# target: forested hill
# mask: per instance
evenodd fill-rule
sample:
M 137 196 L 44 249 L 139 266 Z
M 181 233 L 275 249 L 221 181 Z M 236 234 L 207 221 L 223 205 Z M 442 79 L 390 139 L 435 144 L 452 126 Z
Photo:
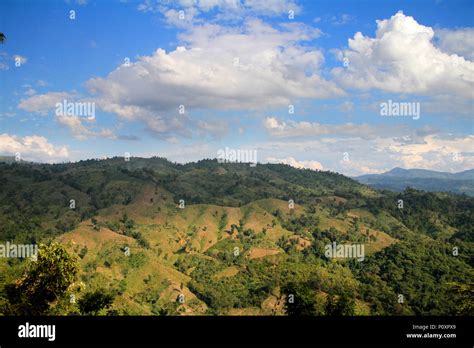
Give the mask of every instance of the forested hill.
M 472 302 L 464 300 L 472 291 L 474 199 L 466 196 L 408 189 L 398 193 L 373 189 L 337 173 L 297 169 L 283 164 L 269 164 L 219 163 L 215 160 L 203 160 L 195 163 L 177 164 L 162 158 L 132 158 L 128 161 L 118 158 L 61 164 L 37 164 L 25 162 L 0 162 L 0 242 L 33 243 L 57 240 L 80 259 L 80 279 L 91 292 L 109 288 L 114 301 L 109 310 L 116 314 L 302 314 L 301 309 L 285 303 L 285 294 L 292 293 L 308 302 L 303 312 L 310 315 L 387 314 L 472 314 Z M 333 242 L 365 245 L 364 261 L 332 259 L 325 254 L 325 247 Z M 23 268 L 23 261 L 0 259 L 0 307 L 9 301 L 2 285 L 15 282 Z M 69 313 L 71 309 L 60 309 L 56 303 L 48 313 Z M 185 295 L 189 302 L 176 302 L 177 294 Z M 124 259 L 123 248 L 133 249 L 130 257 Z
M 0 191 L 2 221 L 7 222 L 0 227 L 0 238 L 6 239 L 18 237 L 18 233 L 25 233 L 36 231 L 30 235 L 35 236 L 43 233 L 52 234 L 68 231 L 81 221 L 92 217 L 100 209 L 117 204 L 127 205 L 139 196 L 148 184 L 169 191 L 176 203 L 183 199 L 187 204 L 200 203 L 230 206 L 238 206 L 263 198 L 293 199 L 297 203 L 314 202 L 316 197 L 334 195 L 349 198 L 376 196 L 374 191 L 340 174 L 328 172 L 317 172 L 310 170 L 300 170 L 286 165 L 276 164 L 259 165 L 252 167 L 247 164 L 221 164 L 214 160 L 204 160 L 183 165 L 172 163 L 162 158 L 132 158 L 129 162 L 117 157 L 106 160 L 91 160 L 62 164 L 38 164 L 23 162 L 0 163 L 0 179 L 2 183 Z M 70 209 L 70 199 L 75 201 L 75 209 Z

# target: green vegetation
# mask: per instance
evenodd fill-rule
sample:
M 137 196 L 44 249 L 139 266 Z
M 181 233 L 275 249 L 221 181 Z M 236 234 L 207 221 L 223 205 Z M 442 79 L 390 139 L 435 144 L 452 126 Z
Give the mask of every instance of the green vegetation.
M 466 196 L 409 189 L 402 192 L 377 191 L 336 173 L 296 169 L 289 166 L 272 164 L 251 166 L 206 160 L 184 165 L 171 163 L 161 158 L 132 158 L 129 162 L 115 158 L 102 161 L 93 160 L 64 164 L 0 163 L 0 179 L 5 184 L 0 187 L 0 243 L 41 243 L 37 261 L 0 257 L 0 313 L 8 315 L 20 314 L 145 315 L 246 315 L 473 315 L 474 199 Z M 325 249 L 334 242 L 341 244 L 361 244 L 365 246 L 364 261 L 326 256 Z M 179 209 L 179 200 L 185 200 L 185 209 Z M 77 301 L 70 301 L 71 295 L 77 296 Z
M 12 284 L 8 284 L 5 288 L 6 296 L 8 301 L 4 310 L 5 314 L 14 315 L 43 315 L 51 313 L 59 308 L 52 308 L 64 299 L 68 289 L 73 284 L 76 279 L 78 268 L 77 262 L 74 257 L 69 255 L 64 246 L 53 242 L 50 246 L 39 244 L 37 259 L 29 261 L 22 277 L 17 280 Z
M 104 310 L 110 307 L 113 301 L 114 297 L 112 294 L 106 293 L 103 289 L 94 291 L 86 294 L 78 301 L 78 306 L 81 313 L 87 315 L 98 315 L 101 310 Z

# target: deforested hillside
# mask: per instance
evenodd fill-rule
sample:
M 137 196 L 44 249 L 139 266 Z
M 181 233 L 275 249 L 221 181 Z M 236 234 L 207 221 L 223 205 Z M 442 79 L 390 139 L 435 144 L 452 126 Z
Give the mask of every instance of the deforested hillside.
M 243 163 L 219 163 L 215 160 L 203 160 L 195 163 L 177 164 L 162 158 L 114 158 L 53 165 L 26 163 L 0 163 L 0 243 L 61 243 L 77 261 L 78 271 L 73 283 L 63 293 L 64 299 L 74 295 L 78 302 L 51 301 L 45 313 L 57 314 L 206 315 L 409 315 L 472 314 L 472 290 L 474 198 L 445 193 L 427 193 L 411 189 L 398 193 L 375 190 L 337 173 L 297 169 L 282 164 L 251 165 Z M 22 305 L 9 289 L 30 265 L 30 260 L 0 258 L 0 305 L 5 314 L 14 314 Z M 356 255 L 334 255 L 337 245 L 358 247 Z

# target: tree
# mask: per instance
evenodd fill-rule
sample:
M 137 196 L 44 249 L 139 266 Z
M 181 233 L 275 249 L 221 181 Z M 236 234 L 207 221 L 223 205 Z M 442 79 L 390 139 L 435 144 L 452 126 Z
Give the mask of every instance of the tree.
M 337 300 L 332 294 L 328 294 L 326 301 L 326 314 L 332 316 L 341 316 L 346 315 L 348 316 L 355 315 L 355 303 L 354 299 L 345 294 L 341 295 Z
M 328 294 L 326 300 L 326 302 L 325 311 L 327 315 L 334 315 L 336 306 L 336 301 L 333 295 L 332 294 Z
M 285 297 L 285 306 L 286 312 L 288 316 L 315 316 L 324 314 L 319 302 L 317 300 L 315 291 L 306 284 L 302 283 L 297 284 L 293 283 L 288 283 L 283 290 Z
M 109 308 L 113 302 L 114 298 L 112 294 L 108 293 L 101 289 L 85 294 L 78 302 L 79 309 L 82 314 L 87 315 L 96 315 L 103 309 Z
M 346 295 L 341 295 L 337 303 L 336 310 L 336 312 L 340 315 L 352 316 L 355 315 L 355 301 L 353 298 Z
M 91 221 L 93 225 L 93 229 L 99 231 L 100 231 L 100 225 L 98 223 L 97 219 L 95 219 L 94 216 L 91 220 Z
M 0 32 L 0 43 L 4 43 L 5 39 L 6 41 L 6 36 L 4 35 L 5 34 Z
M 454 282 L 451 282 L 447 284 L 449 292 L 453 299 L 454 306 L 452 306 L 452 315 L 472 316 L 474 313 L 474 285 L 471 281 L 467 284 L 463 284 Z
M 69 254 L 63 245 L 54 242 L 49 245 L 40 244 L 38 249 L 37 260 L 29 260 L 24 273 L 22 277 L 5 287 L 8 303 L 5 311 L 7 315 L 25 315 L 29 316 L 38 315 L 44 315 L 48 314 L 54 305 L 58 303 L 66 297 L 68 288 L 75 282 L 78 271 L 78 267 L 77 258 Z

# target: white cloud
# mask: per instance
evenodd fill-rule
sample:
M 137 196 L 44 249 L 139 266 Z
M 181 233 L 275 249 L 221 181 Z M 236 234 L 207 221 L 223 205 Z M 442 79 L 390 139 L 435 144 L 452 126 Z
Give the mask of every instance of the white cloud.
M 434 32 L 432 28 L 420 24 L 412 17 L 405 15 L 400 11 L 389 19 L 377 21 L 377 30 L 374 38 L 368 37 L 359 32 L 355 34 L 353 39 L 349 39 L 349 49 L 337 52 L 339 59 L 348 58 L 350 67 L 344 68 L 336 68 L 332 70 L 333 75 L 339 83 L 349 88 L 368 89 L 374 88 L 391 92 L 430 95 L 449 94 L 472 98 L 472 91 L 474 87 L 474 63 L 459 56 L 444 52 L 433 44 Z
M 390 133 L 389 129 L 373 137 L 367 137 L 363 134 L 355 134 L 344 136 L 336 134 L 329 134 L 316 137 L 306 137 L 298 136 L 285 138 L 281 137 L 262 143 L 248 145 L 257 148 L 260 158 L 275 158 L 275 153 L 282 159 L 298 156 L 324 163 L 324 168 L 336 171 L 353 176 L 371 173 L 379 173 L 387 171 L 395 167 L 418 168 L 452 172 L 457 172 L 474 168 L 474 136 L 470 135 L 458 136 L 434 134 L 432 129 L 407 129 L 395 129 Z
M 387 171 L 386 169 L 379 169 L 376 167 L 380 164 L 366 159 L 362 159 L 358 158 L 357 161 L 347 161 L 343 160 L 339 161 L 340 169 L 344 174 L 353 176 L 357 176 L 367 174 L 379 174 L 383 173 Z
M 280 159 L 272 157 L 268 157 L 266 161 L 273 163 L 281 163 L 286 164 L 292 166 L 296 168 L 303 168 L 315 170 L 323 170 L 323 167 L 321 163 L 317 161 L 311 160 L 305 160 L 299 161 L 292 157 L 291 157 Z
M 176 11 L 182 10 L 194 17 L 202 13 L 206 13 L 212 11 L 218 12 L 214 19 L 234 19 L 241 18 L 245 16 L 253 16 L 258 15 L 271 17 L 276 16 L 287 15 L 290 10 L 297 14 L 301 12 L 301 7 L 297 5 L 294 0 L 179 0 L 174 3 L 146 0 L 138 5 L 137 9 L 142 12 L 159 12 L 166 13 L 171 10 Z
M 199 13 L 197 9 L 193 7 L 191 7 L 184 10 L 182 9 L 176 10 L 178 9 L 168 9 L 163 12 L 163 14 L 168 24 L 175 26 L 179 28 L 184 28 L 192 26 L 193 23 L 196 22 L 196 17 Z
M 41 115 L 46 116 L 51 110 L 55 109 L 56 103 L 62 103 L 64 99 L 72 98 L 72 94 L 65 92 L 50 92 L 45 94 L 39 95 L 35 95 L 29 98 L 21 100 L 19 104 L 18 103 L 18 108 L 31 112 L 39 113 Z
M 74 137 L 79 140 L 85 140 L 93 138 L 100 137 L 108 139 L 116 139 L 117 137 L 111 129 L 105 128 L 100 130 L 96 132 L 85 126 L 83 122 L 92 122 L 86 118 L 75 115 L 64 115 L 56 115 L 56 119 L 58 123 L 70 129 Z
M 56 115 L 56 120 L 62 125 L 68 127 L 71 131 L 74 137 L 79 140 L 85 140 L 93 137 L 97 134 L 85 127 L 82 123 L 83 118 L 75 115 L 67 116 L 69 115 Z
M 452 119 L 453 115 L 465 117 L 471 120 L 474 113 L 474 104 L 472 98 L 470 99 L 461 96 L 449 95 L 439 95 L 422 102 L 422 109 L 424 114 L 440 114 Z M 473 98 L 474 96 L 474 90 L 473 92 Z
M 69 158 L 69 152 L 67 146 L 55 146 L 47 141 L 49 140 L 42 136 L 37 136 L 37 135 L 21 137 L 4 133 L 0 135 L 0 153 L 14 157 L 17 152 L 20 153 L 21 159 L 29 161 L 52 162 L 62 161 Z
M 344 25 L 353 22 L 355 19 L 355 17 L 351 15 L 347 14 L 342 14 L 340 15 L 331 17 L 331 23 L 334 25 Z
M 196 123 L 198 128 L 202 133 L 203 135 L 210 134 L 214 136 L 216 138 L 218 138 L 225 135 L 228 131 L 229 125 L 227 121 L 228 120 L 200 120 Z
M 435 37 L 438 41 L 438 47 L 444 52 L 451 54 L 456 54 L 461 56 L 471 61 L 474 61 L 474 28 L 470 28 L 450 29 L 435 29 Z
M 352 176 L 374 173 L 383 173 L 396 167 L 415 168 L 422 168 L 442 171 L 457 172 L 474 168 L 473 136 L 445 136 L 435 135 L 431 132 L 422 129 L 413 131 L 406 136 L 381 136 L 366 140 L 357 136 L 347 137 L 332 137 L 326 136 L 315 138 L 282 138 L 254 143 L 246 141 L 245 146 L 257 150 L 259 158 L 270 162 L 285 163 L 296 167 L 335 171 Z M 195 161 L 204 158 L 215 158 L 217 151 L 222 144 L 198 141 L 191 143 L 186 143 L 161 149 L 159 155 L 174 161 L 182 162 Z M 157 155 L 156 151 L 139 154 L 145 156 Z
M 374 126 L 366 124 L 356 124 L 348 123 L 331 125 L 333 124 L 323 124 L 315 122 L 301 121 L 299 122 L 291 120 L 284 121 L 273 117 L 267 117 L 264 121 L 264 126 L 271 136 L 282 138 L 301 137 L 334 136 L 357 137 L 369 139 L 389 134 L 394 135 L 392 136 L 406 134 L 407 130 L 404 125 L 392 126 L 380 125 Z
M 36 94 L 36 92 L 33 88 L 29 87 L 28 87 L 24 93 L 24 94 L 28 96 L 32 96 L 32 95 Z
M 286 15 L 291 9 L 296 14 L 301 13 L 301 7 L 296 4 L 295 1 L 287 0 L 245 0 L 245 7 L 246 7 L 257 14 L 264 15 L 273 16 Z
M 90 122 L 92 120 L 82 115 L 56 114 L 56 104 L 58 103 L 63 104 L 64 101 L 72 102 L 76 100 L 79 102 L 92 102 L 88 99 L 78 99 L 77 94 L 65 92 L 49 92 L 49 93 L 38 95 L 34 95 L 26 99 L 24 99 L 18 104 L 18 108 L 27 111 L 37 113 L 44 116 L 51 112 L 53 113 L 57 122 L 61 125 L 70 129 L 74 137 L 79 140 L 86 140 L 91 138 L 100 137 L 111 139 L 116 139 L 116 137 L 110 129 L 103 129 L 98 132 L 91 130 L 90 127 L 86 127 L 83 122 Z
M 181 41 L 188 47 L 180 46 L 170 53 L 158 48 L 152 56 L 144 56 L 129 66 L 123 65 L 104 78 L 96 78 L 88 81 L 87 85 L 90 92 L 95 95 L 97 106 L 108 112 L 113 112 L 123 119 L 132 120 L 141 120 L 147 124 L 148 128 L 157 134 L 179 133 L 185 134 L 187 128 L 194 128 L 188 112 L 197 109 L 230 110 L 259 110 L 289 105 L 292 100 L 299 98 L 321 98 L 344 94 L 335 84 L 320 77 L 320 66 L 324 59 L 321 51 L 302 45 L 303 41 L 312 40 L 319 35 L 319 31 L 298 23 L 286 24 L 280 31 L 256 19 L 245 21 L 244 27 L 229 28 L 211 24 L 194 27 L 180 36 Z M 186 111 L 185 115 L 177 114 L 180 105 L 184 106 Z
M 474 135 L 462 137 L 453 137 L 447 138 L 434 135 L 430 135 L 425 137 L 423 142 L 411 144 L 401 144 L 391 140 L 388 145 L 388 150 L 393 158 L 395 158 L 406 168 L 412 168 L 433 169 L 453 171 L 448 169 L 457 169 L 461 168 L 470 169 L 474 168 L 474 158 L 472 155 L 474 147 Z
M 178 144 L 179 142 L 179 140 L 175 137 L 168 137 L 170 138 L 166 138 L 166 141 L 171 144 Z
M 103 128 L 98 134 L 98 136 L 109 139 L 113 139 L 114 140 L 118 138 L 115 134 L 113 130 L 108 128 Z

